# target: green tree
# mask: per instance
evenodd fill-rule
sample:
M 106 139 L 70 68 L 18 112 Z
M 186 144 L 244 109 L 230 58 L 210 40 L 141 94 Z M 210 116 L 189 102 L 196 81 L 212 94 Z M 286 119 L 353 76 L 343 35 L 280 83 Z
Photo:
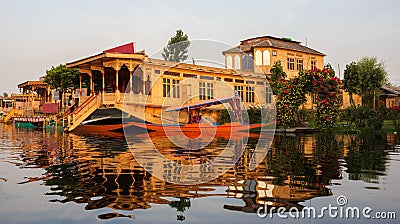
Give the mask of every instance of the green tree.
M 380 88 L 387 82 L 388 73 L 385 68 L 384 62 L 378 62 L 377 57 L 364 57 L 359 60 L 357 64 L 359 67 L 362 79 L 361 86 L 361 91 L 364 105 L 367 105 L 376 109 L 375 101 L 376 103 L 376 97 L 380 95 Z
M 271 75 L 270 78 L 270 85 L 273 92 L 275 94 L 278 92 L 281 87 L 282 83 L 286 78 L 287 76 L 283 69 L 283 68 L 280 61 L 276 61 L 273 66 L 270 70 Z
M 362 98 L 362 102 L 363 106 L 367 106 L 376 109 L 376 105 L 375 104 L 377 96 L 379 97 L 380 89 L 384 84 L 388 84 L 388 73 L 383 62 L 378 62 L 377 57 L 362 57 L 357 63 L 353 62 L 347 65 L 344 74 L 344 86 L 345 90 L 351 94 L 361 94 Z
M 79 73 L 78 69 L 72 68 L 67 68 L 65 64 L 60 64 L 60 65 L 56 67 L 52 66 L 51 70 L 46 70 L 46 75 L 44 81 L 49 84 L 52 88 L 63 90 L 76 87 L 77 81 L 78 79 L 79 81 Z
M 8 97 L 8 93 L 4 92 L 3 95 L 3 97 Z
M 188 49 L 190 45 L 189 37 L 180 29 L 179 28 L 176 32 L 175 36 L 171 37 L 169 41 L 168 40 L 168 45 L 163 49 L 162 58 L 163 56 L 164 60 L 175 62 L 181 62 L 187 59 L 188 57 Z
M 353 96 L 353 94 L 360 94 L 361 92 L 362 79 L 360 69 L 356 62 L 353 62 L 347 65 L 345 70 L 344 73 L 343 87 L 345 91 L 349 93 L 350 98 L 350 102 L 354 105 Z
M 72 90 L 79 82 L 79 70 L 75 68 L 67 68 L 65 64 L 60 64 L 60 65 L 56 67 L 52 66 L 51 70 L 46 70 L 46 75 L 44 81 L 50 85 L 53 88 L 60 90 L 60 96 L 63 92 L 67 92 L 72 91 Z M 61 101 L 61 106 L 63 103 L 63 98 Z

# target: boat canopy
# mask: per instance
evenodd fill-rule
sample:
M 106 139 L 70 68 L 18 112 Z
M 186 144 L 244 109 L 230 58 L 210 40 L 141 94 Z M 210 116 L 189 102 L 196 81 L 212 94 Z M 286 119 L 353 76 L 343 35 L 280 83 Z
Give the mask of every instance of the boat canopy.
M 185 110 L 191 110 L 198 109 L 215 105 L 223 104 L 229 102 L 233 102 L 236 98 L 236 96 L 229 96 L 231 97 L 226 97 L 217 99 L 213 99 L 201 101 L 194 102 L 192 103 L 188 103 L 180 106 L 176 106 L 168 107 L 166 110 L 166 112 L 178 111 Z

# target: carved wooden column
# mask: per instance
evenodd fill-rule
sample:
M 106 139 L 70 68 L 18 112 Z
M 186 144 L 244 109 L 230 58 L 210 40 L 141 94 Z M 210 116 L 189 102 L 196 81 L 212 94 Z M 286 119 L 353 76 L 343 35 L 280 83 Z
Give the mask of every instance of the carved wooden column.
M 80 90 L 79 90 L 78 105 L 81 103 L 82 87 L 82 74 L 80 74 L 79 77 L 80 82 L 79 85 Z
M 102 76 L 102 101 L 104 104 L 105 94 L 105 74 L 103 71 Z
M 89 75 L 90 77 L 90 95 L 91 97 L 94 93 L 94 91 L 93 86 L 94 88 L 93 79 L 93 73 L 91 70 Z
M 119 84 L 119 71 L 120 69 L 118 65 L 116 67 L 116 92 L 115 90 L 116 98 L 116 102 L 119 102 L 120 97 Z
M 90 67 L 91 71 L 97 71 L 101 73 L 102 77 L 102 81 L 101 98 L 102 102 L 104 102 L 105 96 L 105 74 L 104 67 L 102 66 L 97 66 L 91 65 Z M 94 89 L 94 83 L 93 85 L 93 91 Z

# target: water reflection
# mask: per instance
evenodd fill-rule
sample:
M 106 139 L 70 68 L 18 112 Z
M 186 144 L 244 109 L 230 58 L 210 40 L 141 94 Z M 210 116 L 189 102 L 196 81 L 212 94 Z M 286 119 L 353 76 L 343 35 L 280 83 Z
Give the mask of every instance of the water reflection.
M 236 141 L 233 150 L 238 150 L 236 155 L 243 153 L 237 160 L 235 166 L 219 177 L 209 182 L 197 185 L 176 185 L 161 180 L 151 175 L 136 162 L 121 133 L 112 136 L 50 132 L 18 130 L 8 126 L 3 126 L 1 147 L 4 148 L 8 145 L 20 145 L 20 148 L 8 149 L 13 151 L 10 157 L 1 159 L 24 169 L 42 168 L 46 171 L 40 176 L 25 177 L 19 184 L 39 181 L 50 188 L 46 195 L 52 203 L 60 203 L 73 202 L 85 205 L 86 210 L 113 208 L 115 212 L 100 214 L 98 219 L 109 219 L 121 217 L 136 218 L 131 214 L 122 214 L 137 209 L 149 209 L 154 204 L 167 204 L 173 213 L 178 212 L 177 220 L 182 221 L 186 219 L 185 213 L 191 206 L 194 198 L 217 197 L 224 197 L 235 200 L 221 203 L 224 209 L 249 213 L 256 213 L 258 208 L 267 204 L 277 207 L 303 207 L 304 202 L 313 198 L 332 195 L 330 188 L 333 180 L 341 179 L 344 171 L 349 173 L 350 179 L 374 183 L 378 181 L 379 177 L 386 174 L 388 154 L 398 142 L 396 135 L 374 136 L 341 135 L 276 136 L 267 156 L 254 171 L 249 168 L 249 161 L 253 159 L 255 139 L 250 138 L 241 151 L 241 141 Z M 225 138 L 216 138 L 204 150 L 188 151 L 170 144 L 166 138 L 154 138 L 154 144 L 159 145 L 162 153 L 182 162 L 202 163 L 215 157 L 227 143 Z M 164 167 L 165 174 L 178 177 L 181 171 L 173 167 Z M 205 169 L 203 175 L 214 171 Z M 222 192 L 215 189 L 226 189 Z M 144 145 L 139 146 L 145 151 Z

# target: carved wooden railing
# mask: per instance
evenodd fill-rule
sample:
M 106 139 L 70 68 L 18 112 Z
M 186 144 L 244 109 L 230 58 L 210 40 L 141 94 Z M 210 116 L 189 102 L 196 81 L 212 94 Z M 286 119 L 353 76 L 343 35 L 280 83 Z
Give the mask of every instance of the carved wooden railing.
M 74 110 L 68 117 L 69 117 L 68 121 L 68 125 L 67 129 L 68 131 L 72 131 L 97 109 L 100 107 L 101 103 L 101 95 L 93 95 L 95 96 L 91 96 Z

